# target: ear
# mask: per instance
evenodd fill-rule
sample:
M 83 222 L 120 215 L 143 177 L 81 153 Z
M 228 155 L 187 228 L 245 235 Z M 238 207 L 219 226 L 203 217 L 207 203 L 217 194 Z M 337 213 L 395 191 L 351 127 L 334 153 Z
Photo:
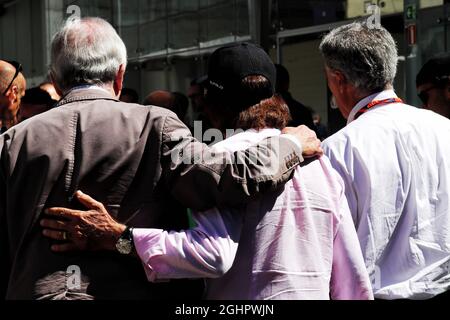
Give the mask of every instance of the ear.
M 17 102 L 17 101 L 19 97 L 19 89 L 17 85 L 12 85 L 5 95 L 6 96 L 8 100 L 11 105 Z
M 50 72 L 50 78 L 53 85 L 57 94 L 61 97 L 63 97 L 63 95 L 64 95 L 62 91 L 57 84 L 55 80 L 55 78 L 52 72 Z
M 124 78 L 126 67 L 124 64 L 121 64 L 115 78 L 114 83 L 114 91 L 116 96 L 119 97 L 120 97 L 121 91 L 122 91 Z
M 338 85 L 338 86 L 340 93 L 344 93 L 346 84 L 347 84 L 347 80 L 344 74 L 340 71 L 334 71 L 333 73 L 335 78 Z

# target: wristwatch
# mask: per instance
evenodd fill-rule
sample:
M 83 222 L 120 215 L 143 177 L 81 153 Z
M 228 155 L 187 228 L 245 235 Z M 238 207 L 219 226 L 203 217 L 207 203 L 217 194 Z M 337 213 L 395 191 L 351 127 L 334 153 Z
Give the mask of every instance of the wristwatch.
M 116 243 L 116 248 L 119 253 L 125 255 L 129 255 L 133 250 L 134 246 L 133 233 L 132 235 L 133 229 L 133 228 L 127 226 L 127 227 L 120 237 Z

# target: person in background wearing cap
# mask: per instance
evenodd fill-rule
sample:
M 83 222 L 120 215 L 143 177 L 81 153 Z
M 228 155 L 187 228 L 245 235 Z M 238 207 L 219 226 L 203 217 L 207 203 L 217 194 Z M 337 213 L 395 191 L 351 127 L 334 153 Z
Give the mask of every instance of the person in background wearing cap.
M 160 229 L 133 229 L 133 236 L 136 252 L 142 261 L 149 281 L 174 278 L 218 278 L 207 280 L 206 299 L 213 299 L 372 299 L 372 289 L 344 193 L 343 182 L 325 157 L 311 159 L 303 166 L 296 169 L 292 180 L 279 190 L 264 195 L 239 208 L 217 207 L 204 212 L 195 212 L 196 228 L 185 231 L 170 233 Z M 243 150 L 270 137 L 279 135 L 290 119 L 289 109 L 281 97 L 274 95 L 275 68 L 269 56 L 260 47 L 247 43 L 221 47 L 210 56 L 206 100 L 221 125 L 221 129 L 236 129 L 237 133 L 212 147 L 217 152 Z M 87 195 L 78 194 L 82 202 L 94 205 L 98 203 Z M 81 213 L 76 211 L 67 211 L 62 215 L 71 218 Z M 79 220 L 79 229 L 96 228 Z M 116 223 L 110 217 L 101 222 L 105 225 Z M 99 217 L 107 217 L 108 213 L 104 210 Z M 61 209 L 51 209 L 55 214 Z
M 0 133 L 3 133 L 18 123 L 18 117 L 17 117 L 22 98 L 25 94 L 26 86 L 26 80 L 22 73 L 22 67 L 20 63 L 0 60 Z
M 436 55 L 426 62 L 416 77 L 416 83 L 418 94 L 423 103 L 423 107 L 450 119 L 450 53 L 447 52 Z
M 356 228 L 367 268 L 372 280 L 375 298 L 384 299 L 426 299 L 445 292 L 450 286 L 450 145 L 445 137 L 450 137 L 450 120 L 429 111 L 404 104 L 394 91 L 393 84 L 397 69 L 398 55 L 396 43 L 390 33 L 383 26 L 376 27 L 358 22 L 334 29 L 322 39 L 320 49 L 325 61 L 325 70 L 329 87 L 343 116 L 347 119 L 347 126 L 324 141 L 323 146 L 334 168 L 339 172 L 345 183 L 345 191 Z

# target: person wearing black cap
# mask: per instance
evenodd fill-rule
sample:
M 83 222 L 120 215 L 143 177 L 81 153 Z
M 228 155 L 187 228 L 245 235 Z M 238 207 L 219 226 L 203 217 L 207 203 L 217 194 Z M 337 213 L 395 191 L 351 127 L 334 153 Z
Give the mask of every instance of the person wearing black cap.
M 423 103 L 423 107 L 450 119 L 450 53 L 446 52 L 434 56 L 424 64 L 416 78 L 416 85 L 419 96 Z
M 312 159 L 302 167 L 295 170 L 292 180 L 279 190 L 268 193 L 238 208 L 225 208 L 221 206 L 202 212 L 194 212 L 196 228 L 185 231 L 169 233 L 161 229 L 133 229 L 132 235 L 136 251 L 143 263 L 149 281 L 174 278 L 219 278 L 207 280 L 206 299 L 240 299 L 244 300 L 279 299 L 367 299 L 373 298 L 370 282 L 344 193 L 342 182 L 326 157 Z M 289 109 L 280 96 L 274 95 L 276 74 L 274 65 L 262 48 L 248 43 L 223 47 L 215 51 L 210 58 L 206 97 L 208 106 L 217 113 L 222 132 L 228 129 L 239 130 L 230 137 L 214 145 L 214 152 L 243 150 L 270 137 L 278 136 L 290 119 Z M 96 203 L 92 198 L 82 194 L 82 201 Z

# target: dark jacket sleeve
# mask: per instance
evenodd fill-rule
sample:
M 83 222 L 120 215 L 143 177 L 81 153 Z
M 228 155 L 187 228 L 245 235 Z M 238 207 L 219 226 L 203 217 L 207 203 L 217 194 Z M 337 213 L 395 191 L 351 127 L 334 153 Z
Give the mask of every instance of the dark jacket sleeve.
M 299 146 L 286 137 L 280 136 L 268 138 L 246 150 L 229 153 L 213 153 L 209 147 L 194 139 L 186 126 L 176 116 L 168 115 L 165 121 L 162 136 L 162 154 L 161 158 L 164 174 L 174 197 L 188 207 L 198 210 L 205 210 L 215 206 L 236 206 L 247 202 L 260 194 L 280 187 L 291 178 L 294 168 L 303 161 Z
M 10 269 L 9 244 L 8 246 L 8 233 L 6 219 L 6 169 L 4 165 L 5 161 L 6 148 L 4 140 L 4 136 L 0 136 L 0 153 L 1 157 L 0 164 L 0 262 L 2 266 L 0 271 L 1 275 L 0 284 L 0 299 L 5 299 L 9 279 Z

